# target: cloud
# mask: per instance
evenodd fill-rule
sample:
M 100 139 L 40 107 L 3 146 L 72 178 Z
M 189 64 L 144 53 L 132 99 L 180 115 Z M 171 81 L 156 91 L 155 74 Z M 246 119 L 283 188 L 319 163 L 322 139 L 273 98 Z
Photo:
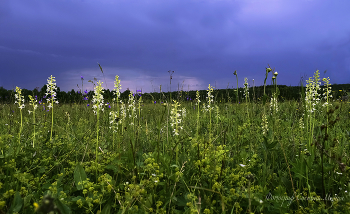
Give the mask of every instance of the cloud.
M 344 77 L 348 77 L 349 70 L 348 61 L 350 56 L 349 41 L 350 29 L 346 21 L 350 18 L 347 9 L 350 4 L 343 1 L 309 1 L 269 0 L 265 1 L 245 0 L 232 1 L 228 0 L 213 1 L 207 0 L 172 0 L 168 1 L 148 0 L 123 0 L 117 1 L 99 0 L 68 0 L 48 1 L 38 0 L 31 2 L 21 0 L 1 1 L 7 12 L 0 16 L 0 53 L 2 54 L 0 79 L 6 79 L 4 86 L 9 88 L 13 85 L 22 85 L 33 89 L 51 75 L 64 78 L 65 90 L 75 89 L 80 80 L 80 75 L 96 75 L 100 72 L 96 62 L 99 62 L 105 71 L 107 85 L 113 85 L 114 75 L 118 73 L 129 88 L 144 87 L 153 90 L 149 83 L 153 79 L 154 85 L 168 87 L 168 70 L 174 70 L 175 85 L 182 82 L 181 78 L 195 81 L 205 89 L 216 81 L 217 87 L 225 88 L 232 79 L 232 71 L 237 70 L 240 75 L 239 85 L 243 85 L 244 77 L 254 78 L 257 84 L 261 83 L 268 63 L 280 71 L 279 84 L 297 85 L 301 74 L 312 76 L 316 68 L 328 71 L 337 82 L 345 81 Z

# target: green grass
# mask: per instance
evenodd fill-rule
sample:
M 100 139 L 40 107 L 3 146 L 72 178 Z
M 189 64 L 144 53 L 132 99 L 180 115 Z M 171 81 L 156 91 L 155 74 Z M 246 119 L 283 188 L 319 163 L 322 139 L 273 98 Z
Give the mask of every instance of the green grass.
M 56 212 L 67 213 L 245 213 L 349 213 L 350 202 L 349 149 L 350 130 L 349 125 L 349 104 L 344 102 L 333 102 L 327 113 L 327 108 L 319 105 L 312 117 L 312 136 L 307 129 L 308 120 L 303 102 L 287 101 L 278 103 L 278 110 L 271 111 L 269 102 L 247 103 L 210 103 L 212 111 L 202 111 L 205 100 L 201 100 L 199 107 L 193 102 L 180 102 L 175 111 L 171 112 L 174 105 L 166 104 L 142 103 L 138 106 L 139 97 L 132 106 L 126 106 L 126 118 L 119 112 L 121 105 L 104 106 L 104 111 L 99 111 L 99 120 L 87 104 L 55 104 L 54 124 L 50 114 L 40 104 L 35 112 L 35 117 L 27 112 L 31 107 L 20 109 L 14 104 L 0 106 L 0 213 L 34 213 L 35 206 L 39 206 L 38 211 L 47 212 L 55 208 L 42 204 L 42 198 L 56 206 Z M 114 120 L 112 129 L 109 115 L 110 111 L 117 112 L 118 121 Z M 263 114 L 267 118 L 268 130 L 263 134 Z M 186 116 L 181 110 L 186 108 Z M 178 113 L 175 119 L 174 112 Z

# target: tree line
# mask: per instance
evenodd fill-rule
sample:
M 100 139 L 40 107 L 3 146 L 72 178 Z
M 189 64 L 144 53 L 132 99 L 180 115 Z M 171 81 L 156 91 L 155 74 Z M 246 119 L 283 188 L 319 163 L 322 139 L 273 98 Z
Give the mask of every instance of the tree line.
M 138 94 L 133 94 L 133 96 L 142 97 L 143 102 L 164 102 L 171 99 L 186 102 L 186 101 L 190 102 L 196 100 L 196 91 L 175 91 L 171 92 L 157 92 Z M 78 103 L 91 102 L 94 92 L 95 91 L 82 91 L 80 90 L 76 91 L 73 89 L 67 92 L 60 90 L 60 87 L 57 87 L 57 100 L 61 103 Z M 293 100 L 300 101 L 302 93 L 305 93 L 305 86 L 293 86 L 279 85 L 277 86 L 279 93 L 279 100 Z M 215 102 L 237 102 L 236 89 L 214 89 L 213 93 Z M 27 95 L 31 95 L 40 101 L 46 102 L 46 97 L 45 95 L 47 87 L 45 84 L 41 89 L 37 88 L 32 90 L 22 89 L 22 94 L 25 99 L 25 103 L 29 100 Z M 350 88 L 350 84 L 334 84 L 332 87 L 332 95 L 334 99 L 341 99 L 348 95 Z M 5 104 L 15 103 L 15 90 L 10 90 L 0 87 L 0 103 Z M 259 101 L 263 95 L 264 87 L 262 86 L 249 87 L 249 101 Z M 111 102 L 115 96 L 113 90 L 105 89 L 103 94 L 105 102 Z M 245 102 L 244 92 L 244 88 L 238 88 L 239 93 L 238 102 Z M 120 99 L 125 101 L 129 98 L 130 91 L 128 89 L 120 94 Z M 275 86 L 267 85 L 266 88 L 266 94 L 271 97 Z M 201 100 L 205 100 L 207 94 L 207 90 L 200 90 L 199 92 Z M 323 86 L 321 86 L 321 91 L 318 93 L 322 93 Z

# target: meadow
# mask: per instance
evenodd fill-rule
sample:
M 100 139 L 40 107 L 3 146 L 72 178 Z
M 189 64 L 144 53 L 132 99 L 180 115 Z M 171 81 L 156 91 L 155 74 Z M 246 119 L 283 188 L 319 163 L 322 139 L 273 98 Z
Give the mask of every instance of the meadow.
M 258 100 L 250 100 L 247 78 L 245 82 L 243 95 L 231 94 L 228 102 L 221 102 L 214 95 L 214 88 L 209 85 L 205 98 L 197 92 L 196 98 L 186 101 L 166 97 L 162 100 L 144 100 L 142 95 L 130 93 L 127 99 L 120 99 L 120 81 L 116 75 L 114 97 L 107 101 L 103 96 L 103 83 L 92 82 L 95 86 L 94 94 L 75 104 L 61 104 L 56 95 L 55 77 L 49 77 L 45 97 L 32 96 L 24 97 L 19 86 L 15 91 L 15 103 L 0 104 L 0 213 L 165 213 L 350 213 L 350 176 L 349 172 L 350 130 L 349 125 L 350 103 L 334 99 L 329 78 L 319 79 L 318 71 L 307 80 L 307 85 L 302 90 L 300 101 L 292 100 L 281 101 L 277 84 L 278 73 L 267 67 L 264 84 L 272 72 L 273 94 L 264 93 Z

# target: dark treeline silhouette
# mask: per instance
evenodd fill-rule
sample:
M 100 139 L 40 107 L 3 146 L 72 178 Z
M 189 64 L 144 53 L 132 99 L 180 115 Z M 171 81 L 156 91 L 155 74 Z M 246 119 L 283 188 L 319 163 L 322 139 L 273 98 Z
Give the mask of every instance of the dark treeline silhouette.
M 162 102 L 167 100 L 171 97 L 172 99 L 180 101 L 194 101 L 196 98 L 196 91 L 173 91 L 170 96 L 170 92 L 161 92 L 145 93 L 141 95 L 135 94 L 133 95 L 137 97 L 142 96 L 142 100 L 145 102 Z M 75 91 L 73 88 L 70 92 L 60 91 L 60 87 L 57 87 L 57 99 L 61 104 L 68 103 L 66 104 L 77 103 L 91 103 L 94 91 Z M 279 95 L 279 100 L 293 100 L 300 101 L 302 90 L 305 92 L 306 88 L 304 85 L 304 89 L 300 86 L 294 86 L 278 85 Z M 236 102 L 236 89 L 214 89 L 213 93 L 215 102 Z M 37 88 L 33 90 L 22 89 L 22 95 L 24 96 L 25 102 L 29 101 L 28 95 L 36 96 L 37 101 L 46 102 L 46 91 L 47 87 L 45 84 L 41 89 Z M 332 90 L 333 99 L 340 99 L 346 95 L 350 88 L 350 84 L 335 84 L 331 86 Z M 15 102 L 15 90 L 7 90 L 0 86 L 0 103 L 4 104 L 5 103 L 9 104 Z M 264 88 L 263 86 L 249 87 L 249 97 L 250 101 L 261 101 L 263 94 Z M 108 89 L 104 89 L 103 95 L 106 102 L 111 102 L 114 96 L 112 91 Z M 121 93 L 120 99 L 126 102 L 131 91 L 127 90 Z M 275 89 L 275 86 L 269 85 L 266 88 L 266 93 L 270 98 Z M 244 88 L 239 88 L 239 102 L 245 102 L 244 92 Z M 207 95 L 207 90 L 199 90 L 200 98 L 203 102 Z M 320 86 L 322 90 L 325 86 Z M 318 92 L 322 94 L 322 91 Z

